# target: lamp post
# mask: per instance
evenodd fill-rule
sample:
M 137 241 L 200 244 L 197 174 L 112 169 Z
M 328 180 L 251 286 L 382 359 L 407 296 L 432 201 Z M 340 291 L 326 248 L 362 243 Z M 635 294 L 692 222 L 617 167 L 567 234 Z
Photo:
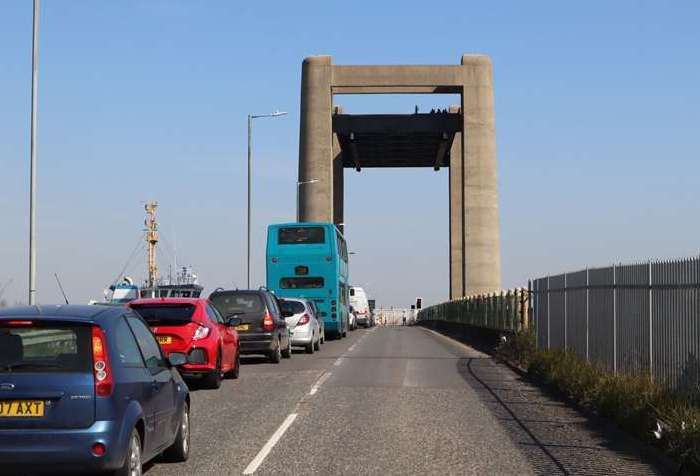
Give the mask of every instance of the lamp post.
M 248 181 L 247 194 L 247 288 L 250 289 L 251 283 L 251 200 L 252 178 L 252 127 L 253 119 L 269 117 L 278 117 L 286 115 L 287 112 L 276 111 L 269 114 L 254 115 L 250 114 L 248 116 Z
M 297 212 L 296 210 L 297 221 L 300 221 L 300 189 L 301 185 L 304 185 L 311 184 L 319 182 L 319 180 L 317 179 L 310 179 L 312 180 L 304 181 L 298 181 L 297 184 Z
M 39 24 L 40 4 L 39 0 L 33 0 L 33 25 L 32 48 L 31 110 L 30 127 L 30 198 L 29 249 L 29 270 L 28 305 L 36 305 L 36 186 L 36 151 L 38 87 L 38 72 Z

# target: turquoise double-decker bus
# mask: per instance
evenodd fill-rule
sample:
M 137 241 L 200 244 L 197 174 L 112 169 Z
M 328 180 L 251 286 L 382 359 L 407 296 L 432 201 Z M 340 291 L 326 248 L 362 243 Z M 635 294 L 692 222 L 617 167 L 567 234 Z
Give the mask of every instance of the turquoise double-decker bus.
M 332 223 L 299 222 L 297 223 L 273 224 L 268 227 L 266 261 L 267 287 L 281 297 L 301 297 L 314 301 L 324 322 L 326 336 L 345 337 L 348 329 L 349 288 L 348 273 L 348 255 L 346 241 L 336 226 Z

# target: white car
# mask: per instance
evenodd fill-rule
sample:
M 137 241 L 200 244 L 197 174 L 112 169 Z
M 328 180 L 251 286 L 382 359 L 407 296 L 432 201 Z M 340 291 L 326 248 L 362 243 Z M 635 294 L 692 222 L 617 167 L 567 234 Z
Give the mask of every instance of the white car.
M 357 326 L 361 325 L 367 328 L 372 326 L 372 322 L 371 313 L 367 296 L 363 288 L 356 286 L 350 286 L 350 296 L 349 300 L 355 315 L 355 325 Z
M 282 313 L 288 328 L 290 335 L 292 346 L 303 346 L 308 354 L 312 354 L 320 349 L 321 342 L 325 340 L 325 332 L 315 314 L 313 306 L 308 300 L 301 298 L 284 298 L 280 300 Z

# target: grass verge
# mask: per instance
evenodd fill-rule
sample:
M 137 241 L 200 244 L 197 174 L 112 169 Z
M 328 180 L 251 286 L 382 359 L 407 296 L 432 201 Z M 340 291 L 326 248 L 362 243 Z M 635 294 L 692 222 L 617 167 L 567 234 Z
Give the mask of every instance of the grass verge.
M 559 350 L 537 350 L 533 333 L 525 332 L 505 337 L 496 350 L 497 356 L 523 369 L 536 379 L 555 388 L 579 404 L 592 409 L 601 415 L 614 421 L 624 430 L 658 447 L 679 464 L 679 474 L 700 474 L 700 406 L 696 395 L 676 395 L 653 383 L 647 374 L 627 375 L 614 375 L 593 365 L 569 351 Z

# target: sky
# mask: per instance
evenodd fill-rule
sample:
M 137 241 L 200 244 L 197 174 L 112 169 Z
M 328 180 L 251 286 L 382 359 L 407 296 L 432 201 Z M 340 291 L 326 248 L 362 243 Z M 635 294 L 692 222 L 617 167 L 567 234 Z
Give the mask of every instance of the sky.
M 160 266 L 165 271 L 173 261 L 193 266 L 206 288 L 245 286 L 246 115 L 288 110 L 287 117 L 256 120 L 254 127 L 253 230 L 253 282 L 263 284 L 266 224 L 291 220 L 295 217 L 301 61 L 306 55 L 331 54 L 335 64 L 458 64 L 463 53 L 490 54 L 494 68 L 503 287 L 524 286 L 530 278 L 609 263 L 698 255 L 700 248 L 700 159 L 700 3 L 693 1 L 656 2 L 646 1 L 443 1 L 433 9 L 414 1 L 295 2 L 44 0 L 41 8 L 38 149 L 38 301 L 46 304 L 62 300 L 53 273 L 58 274 L 72 303 L 102 298 L 102 291 L 120 271 L 143 233 L 143 201 L 158 200 L 162 235 Z M 448 218 L 447 169 L 366 169 L 346 172 L 345 230 L 352 255 L 350 278 L 384 306 L 407 306 L 419 295 L 427 305 L 448 299 Z M 4 297 L 10 303 L 27 301 L 29 146 L 32 1 L 10 0 L 0 2 L 0 288 L 10 279 Z M 448 95 L 344 96 L 335 99 L 349 113 L 401 113 L 447 107 L 457 99 Z M 126 270 L 140 281 L 146 272 L 143 253 Z

